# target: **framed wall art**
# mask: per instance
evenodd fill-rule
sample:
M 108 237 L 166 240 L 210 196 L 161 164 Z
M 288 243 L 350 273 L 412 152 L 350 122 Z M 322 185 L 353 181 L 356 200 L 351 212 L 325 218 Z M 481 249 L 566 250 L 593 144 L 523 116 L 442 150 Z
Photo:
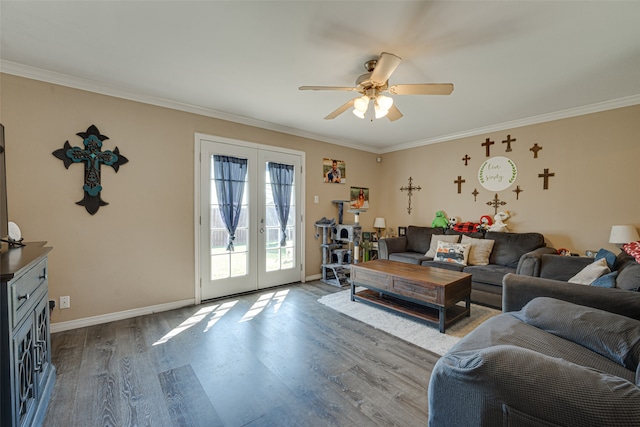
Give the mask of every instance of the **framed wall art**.
M 353 209 L 369 209 L 369 189 L 361 187 L 350 187 L 350 207 Z
M 344 161 L 335 159 L 323 158 L 323 181 L 326 183 L 337 183 L 342 184 L 346 183 L 346 166 Z

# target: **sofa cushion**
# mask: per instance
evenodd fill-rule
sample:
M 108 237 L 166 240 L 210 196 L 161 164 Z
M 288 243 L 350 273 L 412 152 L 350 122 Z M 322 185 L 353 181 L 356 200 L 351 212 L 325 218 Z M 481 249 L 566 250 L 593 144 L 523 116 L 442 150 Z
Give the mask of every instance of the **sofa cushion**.
M 435 268 L 439 268 L 456 271 L 462 272 L 466 266 L 465 265 L 447 262 L 444 262 L 432 260 L 432 261 L 427 260 L 422 262 L 421 265 L 428 267 Z
M 482 348 L 499 345 L 511 345 L 531 350 L 555 358 L 563 359 L 571 363 L 617 376 L 633 382 L 635 378 L 635 371 L 630 371 L 620 364 L 589 350 L 577 343 L 572 342 L 528 324 L 513 316 L 514 312 L 499 314 L 485 321 L 451 348 L 449 352 L 472 351 Z
M 451 229 L 446 229 L 445 234 L 448 235 L 465 235 L 469 237 L 481 239 L 484 238 L 484 233 L 479 231 L 467 232 L 459 231 Z
M 424 255 L 428 250 L 430 246 L 431 236 L 435 234 L 440 235 L 444 234 L 444 228 L 438 228 L 418 226 L 408 226 L 406 234 L 407 242 L 407 252 L 417 252 Z
M 605 311 L 579 305 L 556 299 L 544 297 L 538 297 L 530 301 L 520 311 L 510 313 L 515 317 L 526 323 L 569 341 L 580 345 L 617 363 L 634 372 L 640 363 L 640 321 Z
M 467 262 L 470 246 L 469 244 L 448 243 L 449 242 L 438 241 L 436 252 L 434 259 L 436 261 L 453 263 L 463 265 L 467 265 Z
M 600 259 L 590 264 L 585 267 L 575 275 L 568 280 L 568 282 L 578 284 L 589 285 L 597 279 L 602 276 L 609 273 L 610 271 L 605 258 L 600 258 Z
M 493 248 L 495 241 L 490 239 L 478 239 L 463 235 L 462 238 L 461 243 L 466 244 L 470 244 L 470 248 L 468 261 L 467 265 L 488 265 L 491 252 Z
M 495 241 L 490 260 L 490 264 L 496 264 L 515 268 L 522 255 L 526 253 L 545 246 L 544 237 L 541 233 L 511 233 L 487 232 L 484 237 Z
M 573 276 L 585 267 L 594 262 L 593 258 L 588 257 L 574 256 L 563 256 L 556 254 L 543 254 L 540 259 L 540 268 L 539 277 L 548 279 L 552 279 L 566 282 Z
M 638 264 L 633 257 L 629 255 L 625 252 L 623 251 L 619 251 L 621 252 L 617 255 L 613 270 L 622 271 L 626 266 Z
M 389 260 L 419 265 L 424 261 L 432 259 L 427 257 L 423 253 L 408 252 L 403 252 L 401 253 L 393 253 L 389 255 Z
M 472 275 L 472 281 L 475 283 L 486 283 L 498 285 L 501 285 L 504 275 L 511 273 L 515 273 L 516 268 L 494 265 L 489 265 L 485 266 L 468 266 L 462 271 Z
M 616 279 L 616 287 L 622 289 L 634 291 L 640 291 L 640 266 L 637 262 L 633 261 L 633 263 L 626 265 L 620 270 L 617 278 Z
M 438 244 L 441 241 L 451 243 L 459 243 L 460 239 L 460 235 L 438 235 L 434 237 L 432 236 L 429 249 L 424 256 L 431 258 L 435 258 L 435 256 Z

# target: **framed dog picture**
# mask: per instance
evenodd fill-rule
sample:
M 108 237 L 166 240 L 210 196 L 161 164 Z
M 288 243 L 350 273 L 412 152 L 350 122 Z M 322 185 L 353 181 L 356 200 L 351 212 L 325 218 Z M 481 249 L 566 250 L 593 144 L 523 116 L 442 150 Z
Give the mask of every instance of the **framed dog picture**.
M 406 236 L 407 228 L 408 227 L 398 227 L 398 236 Z

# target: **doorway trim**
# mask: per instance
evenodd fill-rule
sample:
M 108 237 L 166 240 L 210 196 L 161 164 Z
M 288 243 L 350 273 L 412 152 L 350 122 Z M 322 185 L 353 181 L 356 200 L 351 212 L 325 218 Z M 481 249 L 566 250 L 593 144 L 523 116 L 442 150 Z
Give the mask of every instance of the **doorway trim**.
M 194 140 L 194 242 L 195 304 L 198 305 L 202 303 L 202 291 L 201 285 L 202 281 L 201 270 L 201 237 L 200 229 L 201 181 L 200 177 L 201 171 L 201 142 L 203 140 L 231 145 L 290 154 L 301 156 L 300 193 L 301 202 L 299 207 L 300 221 L 300 282 L 305 282 L 305 213 L 306 200 L 305 193 L 306 187 L 305 176 L 306 152 L 270 145 L 262 144 L 201 133 L 194 133 Z

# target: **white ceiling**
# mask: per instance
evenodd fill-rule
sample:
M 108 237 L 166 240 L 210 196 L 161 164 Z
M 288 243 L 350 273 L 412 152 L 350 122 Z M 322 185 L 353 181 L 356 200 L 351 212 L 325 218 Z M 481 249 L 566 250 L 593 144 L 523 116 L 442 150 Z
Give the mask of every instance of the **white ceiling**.
M 1 71 L 273 129 L 376 152 L 384 152 L 533 123 L 640 103 L 640 1 L 453 1 L 441 2 L 361 1 L 0 1 Z M 395 96 L 395 103 L 405 116 L 398 121 L 358 119 L 348 111 L 333 121 L 322 118 L 357 94 L 352 92 L 298 91 L 300 85 L 351 86 L 364 70 L 363 63 L 386 50 L 404 58 L 389 83 L 454 83 L 455 91 L 449 96 Z

